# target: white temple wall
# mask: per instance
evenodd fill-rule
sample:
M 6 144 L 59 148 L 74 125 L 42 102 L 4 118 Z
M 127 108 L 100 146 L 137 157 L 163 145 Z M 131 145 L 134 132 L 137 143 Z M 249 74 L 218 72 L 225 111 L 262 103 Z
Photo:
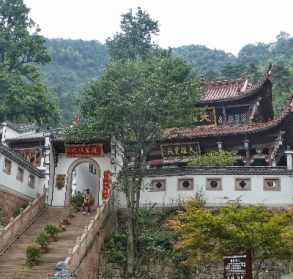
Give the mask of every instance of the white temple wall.
M 68 157 L 64 154 L 59 154 L 58 156 L 58 160 L 57 165 L 55 169 L 54 175 L 56 180 L 56 177 L 59 175 L 66 175 L 65 180 L 66 182 L 68 178 L 68 170 L 71 165 L 76 161 L 80 159 L 76 157 Z M 100 169 L 100 177 L 99 176 L 100 186 L 99 196 L 98 198 L 100 202 L 101 205 L 102 203 L 102 186 L 103 172 L 106 170 L 111 170 L 110 154 L 106 154 L 102 157 L 93 157 L 87 158 L 94 160 L 98 165 Z M 55 181 L 53 185 L 51 185 L 53 194 L 52 205 L 53 206 L 64 206 L 65 197 L 66 191 L 66 186 L 59 190 L 55 185 Z M 97 170 L 97 176 L 99 171 L 99 170 Z
M 35 198 L 38 193 L 42 193 L 44 186 L 44 179 L 39 177 L 32 172 L 0 153 L 0 190 L 8 191 L 16 195 L 31 198 Z M 11 169 L 9 174 L 5 169 L 5 158 L 11 162 Z M 18 173 L 19 172 L 18 168 L 21 168 L 23 171 L 23 180 L 17 179 Z M 34 179 L 34 183 L 29 187 L 29 178 L 30 174 Z
M 199 193 L 206 202 L 206 206 L 222 206 L 227 203 L 239 200 L 243 204 L 263 204 L 267 206 L 278 207 L 285 207 L 293 204 L 293 175 L 209 175 L 180 175 L 173 176 L 170 175 L 166 176 L 146 177 L 144 180 L 144 189 L 141 193 L 141 197 L 140 202 L 142 206 L 154 204 L 158 206 L 176 205 L 180 201 L 188 199 L 195 196 Z M 272 191 L 264 190 L 264 178 L 280 178 L 280 191 Z M 251 190 L 243 191 L 235 190 L 235 180 L 238 178 L 249 178 L 251 182 Z M 207 179 L 211 178 L 220 178 L 222 182 L 222 190 L 206 190 Z M 185 179 L 193 179 L 194 186 L 192 190 L 187 190 L 183 191 L 178 189 L 178 179 Z M 165 180 L 165 191 L 150 191 L 151 180 Z M 124 195 L 122 192 L 115 196 L 119 206 L 124 207 L 126 206 Z

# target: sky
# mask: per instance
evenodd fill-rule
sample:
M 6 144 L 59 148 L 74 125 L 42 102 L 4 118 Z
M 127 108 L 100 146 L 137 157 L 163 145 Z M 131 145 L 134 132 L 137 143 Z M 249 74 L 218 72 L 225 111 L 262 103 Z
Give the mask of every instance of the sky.
M 97 40 L 104 43 L 106 38 L 111 36 L 120 29 L 119 25 L 122 14 L 139 6 L 150 14 L 152 18 L 158 20 L 160 25 L 160 35 L 154 39 L 161 47 L 174 47 L 193 44 L 201 44 L 213 49 L 220 49 L 237 54 L 241 47 L 249 43 L 266 42 L 272 42 L 281 30 L 293 35 L 293 22 L 292 18 L 293 6 L 293 0 L 163 0 L 24 0 L 27 6 L 31 8 L 31 16 L 42 29 L 41 34 L 49 38 L 81 39 L 88 40 Z

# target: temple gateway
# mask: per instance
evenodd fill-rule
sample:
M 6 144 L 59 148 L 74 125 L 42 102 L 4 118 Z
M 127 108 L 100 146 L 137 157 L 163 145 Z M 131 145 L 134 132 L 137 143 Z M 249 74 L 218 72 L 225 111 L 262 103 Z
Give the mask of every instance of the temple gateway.
M 194 127 L 186 128 L 174 127 L 163 131 L 162 139 L 148 156 L 148 169 L 145 175 L 141 197 L 141 205 L 156 204 L 160 206 L 176 204 L 183 200 L 200 194 L 208 206 L 221 206 L 227 203 L 237 201 L 244 204 L 261 204 L 274 207 L 286 207 L 293 203 L 293 96 L 289 96 L 287 103 L 280 115 L 274 116 L 272 101 L 272 74 L 270 68 L 262 80 L 254 84 L 244 75 L 235 80 L 211 81 L 203 81 L 201 86 L 202 94 L 200 99 L 195 105 L 193 117 Z M 67 206 L 73 194 L 89 189 L 94 195 L 96 205 L 101 206 L 108 195 L 111 187 L 110 174 L 117 173 L 120 160 L 116 142 L 109 138 L 102 138 L 88 144 L 66 145 L 62 130 L 41 131 L 31 125 L 17 125 L 7 122 L 2 124 L 0 153 L 2 161 L 0 191 L 18 202 L 32 199 L 46 188 L 47 202 L 50 206 Z M 200 167 L 190 166 L 189 162 L 196 156 L 215 150 L 231 151 L 236 157 L 235 165 L 224 167 Z M 126 206 L 122 193 L 116 192 L 115 197 L 120 207 Z

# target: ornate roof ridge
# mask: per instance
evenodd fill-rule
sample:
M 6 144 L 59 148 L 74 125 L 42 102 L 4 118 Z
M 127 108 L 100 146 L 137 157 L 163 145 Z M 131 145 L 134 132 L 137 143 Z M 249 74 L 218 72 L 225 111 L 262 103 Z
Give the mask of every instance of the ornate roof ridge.
M 216 127 L 202 127 L 180 128 L 168 128 L 163 131 L 163 139 L 187 138 L 198 137 L 202 137 L 200 138 L 206 137 L 223 135 L 240 134 L 252 134 L 261 131 L 269 129 L 278 125 L 284 120 L 285 120 L 290 113 L 293 113 L 293 92 L 289 94 L 287 104 L 281 114 L 277 117 L 269 121 L 265 122 L 254 122 L 241 125 L 238 126 L 228 125 Z

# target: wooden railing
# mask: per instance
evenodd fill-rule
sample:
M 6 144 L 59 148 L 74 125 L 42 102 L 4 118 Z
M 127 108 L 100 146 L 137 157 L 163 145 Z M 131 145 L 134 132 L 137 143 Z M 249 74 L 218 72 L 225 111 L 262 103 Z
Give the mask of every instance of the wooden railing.
M 37 216 L 40 212 L 45 206 L 46 193 L 45 193 L 35 199 L 28 207 L 23 210 L 23 212 L 10 222 L 4 229 L 0 231 L 0 255 L 27 229 L 33 222 Z
M 85 229 L 85 230 L 81 237 L 78 237 L 76 244 L 71 251 L 69 255 L 65 260 L 65 264 L 68 268 L 72 275 L 79 266 L 86 255 L 88 250 L 95 239 L 104 222 L 104 221 L 107 217 L 110 211 L 109 201 L 102 207 L 97 209 L 97 212 L 94 218 Z

